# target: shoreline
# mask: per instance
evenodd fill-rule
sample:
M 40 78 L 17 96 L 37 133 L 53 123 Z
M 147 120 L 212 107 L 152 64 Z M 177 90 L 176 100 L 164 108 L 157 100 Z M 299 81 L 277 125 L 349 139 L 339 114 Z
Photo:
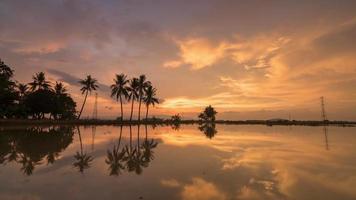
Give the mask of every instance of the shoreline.
M 121 126 L 138 125 L 174 125 L 201 124 L 205 122 L 197 120 L 181 120 L 180 122 L 176 122 L 171 120 L 160 120 L 162 119 L 154 120 L 149 120 L 147 121 L 143 120 L 139 121 L 135 120 L 131 121 L 127 120 L 122 121 L 114 120 L 97 120 L 91 119 L 69 120 L 52 120 L 46 119 L 46 120 L 14 119 L 0 119 L 0 126 L 26 125 L 117 125 Z M 283 126 L 333 126 L 352 127 L 356 126 L 356 121 L 310 121 L 294 120 L 290 121 L 288 120 L 282 121 L 260 120 L 238 120 L 234 121 L 230 120 L 217 120 L 213 123 L 217 124 L 232 125 L 250 125 Z

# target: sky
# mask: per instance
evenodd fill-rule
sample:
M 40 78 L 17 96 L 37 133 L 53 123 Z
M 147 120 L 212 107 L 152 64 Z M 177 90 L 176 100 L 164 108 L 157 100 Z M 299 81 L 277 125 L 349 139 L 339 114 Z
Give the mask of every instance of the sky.
M 78 80 L 90 74 L 100 82 L 98 94 L 98 114 L 100 118 L 114 118 L 120 114 L 120 104 L 110 97 L 110 88 L 115 74 L 124 73 L 130 78 L 145 74 L 157 89 L 157 94 L 162 102 L 150 111 L 150 115 L 165 117 L 178 113 L 185 118 L 195 118 L 204 107 L 211 105 L 218 111 L 217 118 L 230 120 L 283 118 L 319 120 L 321 116 L 320 111 L 320 97 L 324 95 L 327 115 L 330 120 L 356 120 L 356 1 L 317 0 L 313 1 L 265 0 L 240 1 L 236 0 L 43 0 L 30 1 L 25 0 L 0 0 L 0 58 L 15 70 L 15 79 L 20 82 L 28 83 L 36 72 L 44 71 L 48 79 L 54 82 L 58 80 L 64 82 L 79 108 L 84 99 L 79 90 Z M 83 116 L 91 116 L 95 99 L 92 93 L 84 110 Z M 130 111 L 130 105 L 125 103 L 124 107 L 126 116 Z

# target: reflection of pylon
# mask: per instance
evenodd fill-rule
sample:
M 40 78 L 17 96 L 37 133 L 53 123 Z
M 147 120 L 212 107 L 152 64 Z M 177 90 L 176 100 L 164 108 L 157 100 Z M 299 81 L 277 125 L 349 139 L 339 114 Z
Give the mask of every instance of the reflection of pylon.
M 97 119 L 98 114 L 97 105 L 97 101 L 98 95 L 99 94 L 95 93 L 95 101 L 94 105 L 93 114 L 92 118 L 95 119 Z
M 324 97 L 322 97 L 324 96 L 320 97 L 321 103 L 321 113 L 322 121 L 326 122 L 327 120 L 327 118 L 325 110 L 325 106 Z

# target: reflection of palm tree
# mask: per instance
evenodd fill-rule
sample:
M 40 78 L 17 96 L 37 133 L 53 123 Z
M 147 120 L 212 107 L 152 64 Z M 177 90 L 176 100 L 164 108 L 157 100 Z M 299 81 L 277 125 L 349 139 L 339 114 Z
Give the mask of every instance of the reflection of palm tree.
M 136 174 L 141 174 L 142 172 L 142 167 L 143 163 L 142 160 L 142 153 L 140 149 L 140 126 L 138 126 L 137 139 L 137 144 L 135 148 L 132 147 L 132 130 L 130 125 L 130 147 L 127 146 L 125 147 L 126 155 L 124 159 L 126 162 L 126 166 L 128 171 L 130 172 L 135 171 Z
M 55 162 L 56 158 L 57 156 L 58 158 L 58 153 L 54 152 L 50 152 L 46 157 L 47 161 L 47 166 L 49 164 L 53 164 Z
M 215 135 L 217 132 L 216 128 L 215 127 L 215 123 L 211 123 L 207 122 L 209 123 L 204 123 L 198 127 L 200 131 L 201 131 L 210 139 L 212 139 Z
M 122 164 L 122 162 L 125 156 L 125 151 L 123 148 L 120 152 L 120 147 L 122 135 L 122 125 L 120 128 L 120 135 L 118 145 L 117 147 L 115 144 L 112 151 L 108 150 L 107 153 L 107 157 L 105 161 L 107 165 L 108 164 L 109 165 L 110 175 L 116 175 L 116 176 L 120 174 L 120 170 L 124 170 L 125 169 L 125 165 Z
M 126 98 L 128 97 L 128 93 L 127 88 L 126 86 L 129 81 L 127 80 L 127 76 L 123 74 L 116 74 L 116 78 L 114 80 L 114 84 L 111 85 L 111 97 L 115 97 L 117 101 L 120 100 L 121 110 L 121 122 L 123 119 L 123 108 L 122 101 L 122 97 L 123 95 L 125 99 Z
M 146 135 L 145 140 L 141 146 L 141 147 L 143 150 L 143 154 L 142 159 L 143 157 L 143 161 L 145 164 L 147 168 L 148 164 L 148 163 L 154 159 L 154 154 L 153 149 L 157 147 L 158 143 L 153 140 L 154 139 L 148 140 L 147 131 L 147 126 L 146 124 L 145 129 Z
M 31 158 L 24 155 L 21 155 L 21 157 L 19 163 L 21 163 L 22 164 L 21 171 L 23 171 L 23 173 L 29 176 L 30 174 L 31 176 L 35 167 L 35 165 L 37 165 L 41 163 L 39 162 L 38 162 L 31 160 Z
M 79 138 L 80 144 L 80 148 L 81 148 L 80 152 L 76 152 L 76 155 L 74 157 L 76 161 L 76 162 L 73 163 L 73 166 L 76 168 L 78 168 L 79 172 L 83 173 L 85 169 L 86 169 L 90 167 L 90 162 L 94 161 L 93 160 L 92 156 L 88 155 L 85 153 L 83 153 L 83 148 L 81 136 L 79 127 L 77 127 Z
M 85 105 L 88 94 L 89 93 L 94 90 L 95 91 L 99 86 L 95 83 L 97 83 L 97 80 L 93 78 L 89 75 L 84 79 L 79 81 L 79 82 L 82 86 L 82 88 L 80 89 L 83 95 L 85 92 L 85 97 L 80 111 L 78 117 L 79 120 L 82 113 L 84 106 Z

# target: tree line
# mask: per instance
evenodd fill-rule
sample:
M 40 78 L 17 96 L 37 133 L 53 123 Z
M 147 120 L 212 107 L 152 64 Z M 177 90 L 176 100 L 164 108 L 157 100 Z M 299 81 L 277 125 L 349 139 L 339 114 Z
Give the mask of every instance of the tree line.
M 83 103 L 78 113 L 76 110 L 76 104 L 62 82 L 55 82 L 54 84 L 47 80 L 44 72 L 36 73 L 32 78 L 32 82 L 27 84 L 18 82 L 13 80 L 14 70 L 0 59 L 0 119 L 9 119 L 14 118 L 29 119 L 42 119 L 46 118 L 63 120 L 72 119 L 80 119 L 88 97 L 91 93 L 99 88 L 98 81 L 90 75 L 78 82 L 81 86 L 80 90 L 84 97 Z M 141 75 L 137 78 L 128 79 L 125 74 L 116 74 L 111 87 L 111 97 L 120 102 L 120 120 L 124 120 L 123 107 L 124 100 L 131 104 L 130 121 L 132 121 L 135 101 L 138 105 L 138 120 L 141 121 L 141 107 L 143 103 L 146 107 L 145 119 L 148 120 L 148 115 L 150 106 L 154 106 L 160 102 L 156 95 L 157 91 L 147 79 L 145 75 Z

